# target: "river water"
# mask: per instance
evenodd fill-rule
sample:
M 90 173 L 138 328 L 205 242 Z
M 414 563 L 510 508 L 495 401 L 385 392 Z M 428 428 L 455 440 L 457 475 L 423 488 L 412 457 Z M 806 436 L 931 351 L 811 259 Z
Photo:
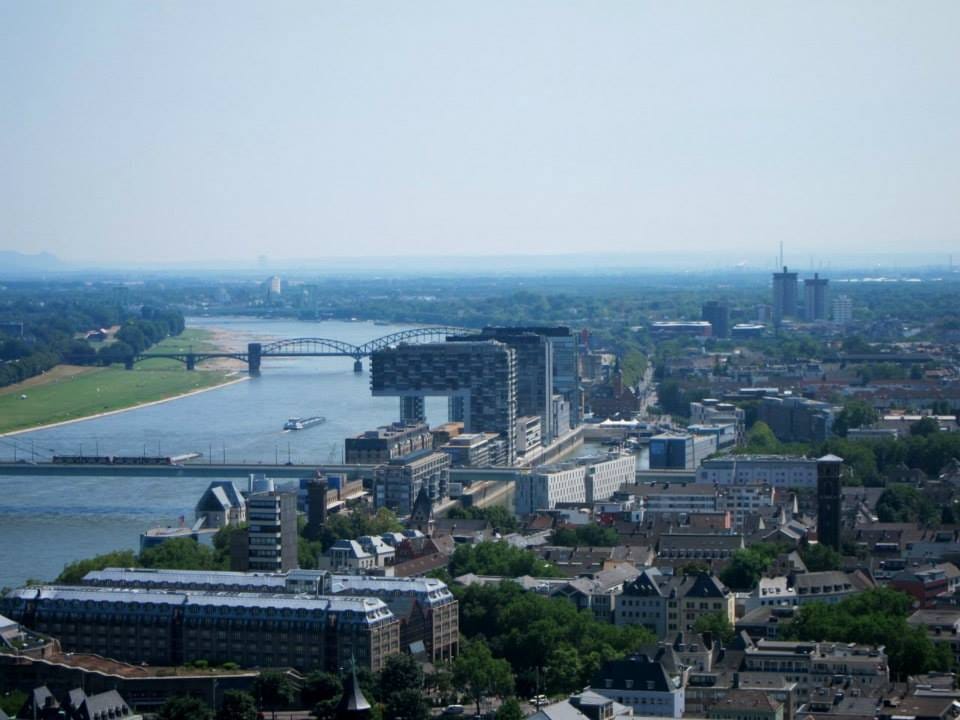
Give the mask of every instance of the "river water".
M 35 453 L 38 459 L 49 459 L 51 454 L 175 454 L 199 452 L 217 461 L 318 463 L 340 461 L 344 438 L 399 418 L 398 400 L 391 398 L 371 397 L 367 361 L 362 374 L 354 374 L 352 358 L 264 359 L 260 377 L 165 403 L 0 439 L 0 458 L 12 459 L 14 441 L 20 458 Z M 185 478 L 0 477 L 0 587 L 19 585 L 29 578 L 52 579 L 70 561 L 117 549 L 137 548 L 140 533 L 149 527 L 176 524 L 181 514 L 191 523 L 195 503 L 210 480 Z M 314 322 L 228 318 L 190 318 L 187 325 L 215 330 L 230 346 L 245 350 L 247 342 L 299 337 L 323 337 L 358 344 L 411 327 L 334 321 Z M 287 417 L 325 415 L 327 422 L 295 433 L 282 430 Z M 446 420 L 446 402 L 440 398 L 428 399 L 427 412 L 431 424 Z

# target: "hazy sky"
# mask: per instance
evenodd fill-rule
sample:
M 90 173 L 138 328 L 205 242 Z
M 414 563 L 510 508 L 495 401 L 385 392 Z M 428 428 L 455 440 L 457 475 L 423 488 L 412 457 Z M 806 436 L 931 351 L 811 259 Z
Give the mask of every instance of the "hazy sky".
M 70 1 L 6 0 L 0 4 L 0 249 L 53 252 L 67 259 L 160 261 L 414 254 L 566 253 L 599 250 L 637 253 L 727 251 L 732 258 L 770 265 L 780 239 L 801 256 L 873 251 L 960 252 L 960 1 L 645 2 L 476 0 L 472 2 Z

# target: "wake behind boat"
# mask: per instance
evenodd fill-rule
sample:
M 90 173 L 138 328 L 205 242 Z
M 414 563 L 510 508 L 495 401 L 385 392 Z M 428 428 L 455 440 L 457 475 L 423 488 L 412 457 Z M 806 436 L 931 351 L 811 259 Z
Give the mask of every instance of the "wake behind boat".
M 327 419 L 322 416 L 312 416 L 314 417 L 301 418 L 297 417 L 288 419 L 284 426 L 284 430 L 302 430 L 312 426 L 324 423 Z

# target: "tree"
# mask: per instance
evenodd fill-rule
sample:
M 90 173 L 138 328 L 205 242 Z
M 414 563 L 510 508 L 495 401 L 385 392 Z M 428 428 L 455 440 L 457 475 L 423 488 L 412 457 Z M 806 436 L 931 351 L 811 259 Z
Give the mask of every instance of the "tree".
M 224 693 L 223 702 L 220 709 L 217 713 L 216 720 L 257 720 L 257 710 L 255 701 L 252 695 L 243 691 L 233 690 L 229 690 Z
M 0 694 L 0 710 L 6 713 L 12 718 L 18 713 L 27 701 L 29 696 L 24 691 L 14 690 Z
M 936 418 L 929 417 L 924 417 L 910 425 L 910 435 L 915 436 L 927 437 L 939 432 L 939 424 Z
M 410 688 L 422 690 L 424 679 L 423 671 L 420 665 L 411 655 L 397 654 L 388 657 L 380 674 L 380 691 L 383 698 Z
M 939 521 L 940 511 L 930 498 L 922 494 L 915 488 L 908 485 L 894 484 L 887 487 L 878 499 L 876 510 L 880 522 L 919 522 L 929 525 L 934 525 Z
M 271 711 L 274 719 L 276 718 L 276 711 L 293 703 L 295 699 L 295 694 L 292 684 L 285 674 L 275 671 L 267 671 L 261 673 L 254 682 L 253 687 L 254 692 L 260 706 Z
M 325 711 L 333 712 L 343 692 L 343 688 L 340 678 L 332 673 L 321 671 L 314 671 L 305 677 L 301 691 L 301 705 L 308 707 L 314 707 L 314 714 L 318 717 L 328 717 L 317 713 L 316 707 L 322 704 Z
M 135 352 L 133 348 L 125 342 L 119 340 L 111 344 L 101 347 L 97 354 L 98 361 L 104 365 L 110 365 L 116 363 L 123 363 L 134 356 Z
M 63 584 L 79 584 L 87 573 L 98 570 L 102 570 L 108 567 L 123 567 L 127 568 L 140 566 L 135 552 L 128 550 L 123 550 L 99 555 L 92 558 L 75 561 L 65 566 L 55 582 Z
M 710 632 L 716 638 L 726 643 L 734 637 L 735 631 L 728 618 L 725 614 L 719 612 L 701 615 L 697 620 L 694 626 L 695 632 L 700 633 Z
M 214 570 L 223 568 L 222 562 L 217 556 L 215 551 L 191 538 L 175 538 L 164 542 L 143 551 L 140 556 L 140 562 L 144 567 L 155 568 L 193 570 Z
M 158 720 L 214 720 L 214 713 L 204 701 L 192 696 L 181 695 L 168 698 L 157 715 Z
M 513 690 L 513 677 L 509 663 L 493 657 L 487 644 L 482 640 L 476 640 L 466 644 L 454 662 L 454 680 L 457 685 L 463 688 L 476 704 L 476 715 L 481 714 L 481 703 L 485 697 L 492 695 L 504 697 Z
M 767 543 L 760 543 L 735 552 L 729 564 L 720 574 L 721 581 L 732 589 L 744 591 L 753 590 L 763 573 L 782 550 L 779 546 Z
M 769 425 L 762 421 L 757 421 L 747 434 L 747 443 L 741 450 L 746 453 L 758 453 L 763 454 L 776 453 L 781 449 L 781 445 Z
M 562 642 L 552 649 L 548 655 L 546 665 L 546 685 L 548 694 L 562 693 L 568 688 L 577 686 L 582 670 L 580 657 L 576 650 L 568 644 Z
M 498 709 L 496 715 L 496 720 L 523 720 L 525 716 L 523 712 L 520 704 L 515 697 L 510 697 L 505 700 Z
M 808 570 L 812 572 L 835 570 L 839 570 L 841 563 L 841 556 L 837 551 L 826 545 L 818 543 L 819 544 L 809 544 L 802 548 L 800 552 L 801 557 Z
M 430 707 L 421 689 L 405 688 L 386 696 L 384 702 L 384 720 L 428 720 L 430 716 Z
M 496 575 L 510 577 L 529 575 L 537 577 L 562 577 L 562 573 L 530 551 L 514 547 L 503 541 L 497 542 L 485 542 L 469 545 L 461 545 L 456 548 L 450 563 L 450 574 L 455 577 L 467 573 L 474 573 L 482 575 Z
M 861 400 L 847 402 L 836 418 L 833 427 L 833 432 L 845 438 L 849 429 L 865 427 L 876 423 L 879 418 L 877 411 L 869 404 Z

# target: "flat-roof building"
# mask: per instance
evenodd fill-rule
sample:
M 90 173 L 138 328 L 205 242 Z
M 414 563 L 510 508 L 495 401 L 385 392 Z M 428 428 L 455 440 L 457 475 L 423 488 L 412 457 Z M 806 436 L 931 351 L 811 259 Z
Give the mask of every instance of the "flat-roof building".
M 385 463 L 395 458 L 420 450 L 433 448 L 433 437 L 427 424 L 420 422 L 406 424 L 396 423 L 375 429 L 345 440 L 345 463 L 350 464 L 374 464 Z
M 373 492 L 374 504 L 376 508 L 387 507 L 402 515 L 409 515 L 412 511 L 414 502 L 421 489 L 425 489 L 432 503 L 440 503 L 449 496 L 449 470 L 452 460 L 447 453 L 425 449 L 417 452 L 393 459 L 387 464 L 378 466 L 375 472 Z
M 405 345 L 375 351 L 371 357 L 371 391 L 374 396 L 398 396 L 403 400 L 421 401 L 428 396 L 443 396 L 457 399 L 462 405 L 465 432 L 494 432 L 506 439 L 507 461 L 511 464 L 515 461 L 514 436 L 517 413 L 517 364 L 515 351 L 507 345 L 493 340 Z

